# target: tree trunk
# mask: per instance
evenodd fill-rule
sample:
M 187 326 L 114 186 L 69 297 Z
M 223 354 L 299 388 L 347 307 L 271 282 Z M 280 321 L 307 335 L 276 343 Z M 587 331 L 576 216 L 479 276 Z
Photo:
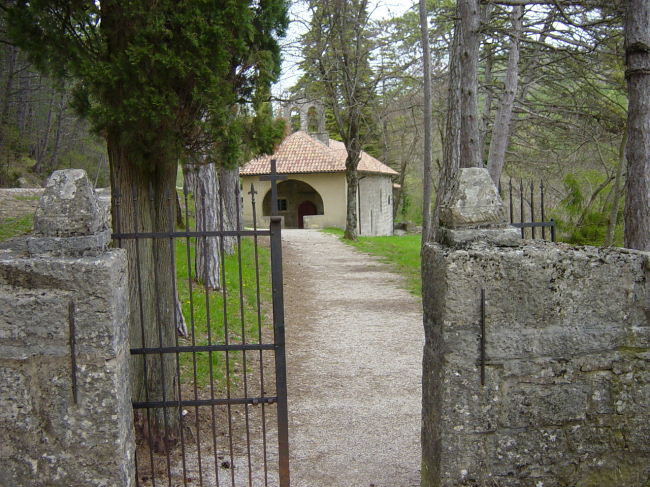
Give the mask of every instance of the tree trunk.
M 56 122 L 54 145 L 49 159 L 48 172 L 54 171 L 58 166 L 58 157 L 61 144 L 62 127 L 65 108 L 65 89 L 60 92 Z
M 19 88 L 17 108 L 17 124 L 20 137 L 28 138 L 32 135 L 28 133 L 31 127 L 32 117 L 32 103 L 30 97 L 30 93 L 32 89 L 31 73 L 27 69 L 23 69 L 23 72 L 19 78 Z
M 183 216 L 183 212 L 180 201 L 180 198 L 178 194 L 178 191 L 176 191 L 176 198 L 175 196 L 176 204 L 176 225 L 178 228 L 185 229 L 186 227 Z
M 197 184 L 196 180 L 197 174 L 197 169 L 196 165 L 189 163 L 183 163 L 182 166 L 184 185 L 188 192 L 194 194 Z M 188 229 L 189 227 L 189 221 L 188 223 Z
M 614 178 L 610 176 L 604 181 L 593 191 L 587 204 L 583 209 L 578 219 L 575 224 L 575 227 L 578 228 L 582 227 L 587 216 L 595 202 L 598 195 L 611 183 Z
M 458 0 L 458 9 L 461 25 L 460 64 L 461 114 L 460 137 L 460 167 L 480 167 L 480 138 L 478 114 L 478 73 L 480 12 L 478 0 Z
M 36 145 L 36 163 L 33 168 L 33 171 L 38 174 L 42 174 L 44 172 L 45 162 L 45 157 L 49 144 L 52 126 L 52 118 L 55 90 L 53 88 L 49 90 L 49 98 L 48 109 L 45 128 Z
M 479 145 L 481 149 L 481 161 L 486 160 L 486 141 L 490 126 L 493 101 L 494 96 L 493 95 L 493 76 L 492 72 L 494 61 L 494 52 L 490 45 L 486 46 L 484 78 L 485 88 L 485 98 L 483 112 L 481 117 L 480 140 Z
M 195 186 L 193 190 L 195 199 L 196 217 L 196 228 L 198 232 L 207 231 L 220 231 L 220 219 L 219 184 L 214 163 L 195 165 L 193 169 L 196 173 L 194 179 Z M 220 237 L 201 237 L 196 239 L 195 264 L 195 278 L 211 290 L 217 290 L 221 288 L 220 263 Z
M 7 46 L 7 58 L 6 77 L 3 100 L 2 101 L 2 108 L 0 112 L 0 127 L 1 127 L 8 123 L 10 102 L 13 89 L 14 80 L 16 72 L 16 65 L 18 50 L 15 46 Z
M 221 200 L 223 203 L 223 224 L 224 230 L 232 231 L 238 230 L 237 225 L 242 222 L 241 203 L 237 201 L 239 193 L 238 189 L 239 183 L 239 167 L 229 168 L 221 167 L 219 170 L 219 182 L 221 193 Z M 224 238 L 224 251 L 226 255 L 232 255 L 236 249 L 237 238 L 233 236 Z
M 432 171 L 432 104 L 431 81 L 431 63 L 429 41 L 428 22 L 428 18 L 426 6 L 426 0 L 419 0 L 419 13 L 421 33 L 424 77 L 423 116 L 424 143 L 423 154 L 423 219 L 421 244 L 424 245 L 429 241 L 431 233 L 431 205 L 433 180 Z
M 439 224 L 439 211 L 447 186 L 460 167 L 460 98 L 459 47 L 461 35 L 461 26 L 457 20 L 450 49 L 448 97 L 445 133 L 443 144 L 443 161 L 439 176 L 438 189 L 436 193 L 436 202 L 431 227 L 431 239 L 435 239 Z
M 347 198 L 347 203 L 346 226 L 344 234 L 344 238 L 351 240 L 356 240 L 358 235 L 357 230 L 358 217 L 357 210 L 357 200 L 359 179 L 357 170 L 361 152 L 360 144 L 358 138 L 354 138 L 346 144 L 347 153 L 346 164 Z
M 648 251 L 650 247 L 650 4 L 645 0 L 629 0 L 625 25 L 626 75 L 629 101 L 628 116 L 628 140 L 626 154 L 628 165 L 626 184 L 625 229 L 625 247 Z
M 149 170 L 131 160 L 129 146 L 122 141 L 118 130 L 108 130 L 107 143 L 110 165 L 111 185 L 115 195 L 112 199 L 112 219 L 114 232 L 166 232 L 174 228 L 175 217 L 173 194 L 178 154 L 172 154 L 167 150 L 159 150 L 151 157 Z M 173 248 L 168 239 L 127 239 L 117 243 L 127 250 L 130 304 L 130 331 L 129 336 L 131 348 L 173 346 L 177 345 L 175 310 L 176 292 L 175 285 L 175 264 L 172 259 Z M 131 371 L 132 396 L 134 401 L 172 401 L 178 399 L 178 378 L 176 374 L 176 358 L 174 354 L 151 355 L 133 357 Z M 180 410 L 176 407 L 151 409 L 151 429 L 145 432 L 151 436 L 155 449 L 162 451 L 168 449 L 177 441 L 179 430 Z
M 625 158 L 625 150 L 627 143 L 627 129 L 626 129 L 622 138 L 619 150 L 619 161 L 617 169 L 613 188 L 612 189 L 612 199 L 611 208 L 609 216 L 608 227 L 606 236 L 604 246 L 608 247 L 613 245 L 615 235 L 616 225 L 618 221 L 618 213 L 621 196 L 621 183 L 624 165 L 626 161 Z
M 498 109 L 492 133 L 488 157 L 488 170 L 495 185 L 498 185 L 504 165 L 506 151 L 510 134 L 513 106 L 518 87 L 519 59 L 520 55 L 519 46 L 519 38 L 521 34 L 522 24 L 523 7 L 515 6 L 512 10 L 512 30 L 505 82 L 505 90 Z
M 417 145 L 418 140 L 417 136 L 414 136 L 408 151 L 401 151 L 401 156 L 400 167 L 398 179 L 398 183 L 399 187 L 395 193 L 393 204 L 393 218 L 395 219 L 398 213 L 399 207 L 402 202 L 406 187 L 406 174 L 410 160 L 413 158 L 414 151 Z M 401 147 L 404 148 L 405 143 L 403 135 L 402 138 Z

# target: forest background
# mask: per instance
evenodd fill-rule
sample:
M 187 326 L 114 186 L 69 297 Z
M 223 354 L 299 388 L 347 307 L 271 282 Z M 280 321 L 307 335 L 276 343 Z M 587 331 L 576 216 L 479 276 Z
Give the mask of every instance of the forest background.
M 622 244 L 627 104 L 623 38 L 623 2 L 572 2 L 562 9 L 555 4 L 482 3 L 481 8 L 479 71 L 479 114 L 481 160 L 486 164 L 495 157 L 503 157 L 502 187 L 507 188 L 509 180 L 545 185 L 547 216 L 557 219 L 560 239 L 583 244 Z M 67 83 L 43 75 L 31 65 L 25 53 L 7 41 L 0 22 L 0 187 L 39 186 L 54 169 L 73 167 L 85 168 L 98 187 L 108 185 L 108 165 L 104 141 L 90 131 L 89 124 L 75 115 L 75 99 Z M 361 111 L 361 147 L 400 172 L 395 202 L 396 219 L 422 223 L 423 97 L 422 47 L 417 4 L 396 17 L 377 19 L 378 15 L 369 15 L 362 34 L 368 54 L 362 81 L 371 88 Z M 427 6 L 431 60 L 433 122 L 432 126 L 434 185 L 443 160 L 449 91 L 449 64 L 457 2 L 450 0 L 430 1 Z M 301 34 L 284 45 L 285 58 L 292 58 L 305 67 L 310 64 L 309 35 L 313 28 L 310 17 L 317 3 L 302 2 L 293 21 L 303 27 Z M 274 90 L 277 100 L 298 96 L 321 98 L 327 95 L 309 71 L 303 69 L 301 78 L 285 90 Z M 334 114 L 328 109 L 328 130 L 332 138 L 339 138 Z M 498 148 L 505 136 L 505 152 L 500 156 Z

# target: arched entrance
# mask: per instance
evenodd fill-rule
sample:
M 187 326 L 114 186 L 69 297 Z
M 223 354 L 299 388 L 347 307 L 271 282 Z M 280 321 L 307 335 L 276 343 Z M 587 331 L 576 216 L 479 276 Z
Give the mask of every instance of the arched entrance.
M 307 200 L 302 202 L 298 207 L 298 228 L 304 228 L 304 222 L 303 217 L 310 215 L 317 215 L 317 210 L 316 205 L 312 202 Z
M 302 181 L 289 179 L 278 184 L 278 214 L 284 217 L 284 223 L 286 228 L 304 228 L 303 217 L 309 215 L 324 215 L 324 207 L 321 195 L 310 185 Z M 271 196 L 269 190 L 266 194 L 263 200 L 262 210 L 265 217 L 271 215 Z

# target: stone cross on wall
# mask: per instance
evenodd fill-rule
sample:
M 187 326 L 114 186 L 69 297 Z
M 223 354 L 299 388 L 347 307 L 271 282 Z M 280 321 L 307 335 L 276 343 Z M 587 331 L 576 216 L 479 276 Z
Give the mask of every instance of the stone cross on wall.
M 520 244 L 520 235 L 518 230 L 508 224 L 506 210 L 495 186 L 490 177 L 487 169 L 481 168 L 464 168 L 459 170 L 452 181 L 442 202 L 440 210 L 439 228 L 437 239 L 439 243 L 450 246 L 460 246 L 475 241 L 482 241 L 501 246 L 515 246 Z

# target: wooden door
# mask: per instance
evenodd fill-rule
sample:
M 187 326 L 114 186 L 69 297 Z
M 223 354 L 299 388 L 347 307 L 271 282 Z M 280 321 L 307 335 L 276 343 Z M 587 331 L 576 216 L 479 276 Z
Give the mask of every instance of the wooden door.
M 303 229 L 304 227 L 303 217 L 310 215 L 317 215 L 317 210 L 316 205 L 310 201 L 304 201 L 299 205 L 298 210 L 298 228 Z

